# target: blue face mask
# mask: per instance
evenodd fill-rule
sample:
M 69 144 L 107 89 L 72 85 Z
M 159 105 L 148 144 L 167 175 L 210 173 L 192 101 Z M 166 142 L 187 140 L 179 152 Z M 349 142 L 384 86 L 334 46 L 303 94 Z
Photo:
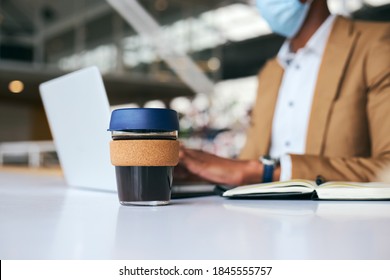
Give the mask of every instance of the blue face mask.
M 312 1 L 309 1 L 303 4 L 298 0 L 257 0 L 257 6 L 262 16 L 266 20 L 270 27 L 272 31 L 288 38 L 294 37 L 300 29 L 307 15 Z

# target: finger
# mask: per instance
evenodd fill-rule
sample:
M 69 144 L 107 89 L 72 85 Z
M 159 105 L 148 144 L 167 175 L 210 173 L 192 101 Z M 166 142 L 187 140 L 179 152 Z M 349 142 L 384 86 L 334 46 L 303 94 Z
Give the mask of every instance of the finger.
M 186 149 L 185 152 L 186 155 L 190 157 L 199 160 L 197 161 L 202 161 L 202 162 L 206 161 L 212 157 L 213 157 L 213 155 L 206 152 L 200 150 L 190 149 Z
M 179 147 L 179 159 L 181 159 L 186 156 L 187 156 L 189 149 L 185 147 L 185 146 L 181 144 Z
M 184 150 L 180 148 L 179 151 L 179 160 L 181 161 L 185 156 L 185 151 Z
M 181 161 L 190 172 L 197 174 L 199 174 L 201 169 L 204 168 L 205 163 L 203 161 L 186 150 L 183 154 Z

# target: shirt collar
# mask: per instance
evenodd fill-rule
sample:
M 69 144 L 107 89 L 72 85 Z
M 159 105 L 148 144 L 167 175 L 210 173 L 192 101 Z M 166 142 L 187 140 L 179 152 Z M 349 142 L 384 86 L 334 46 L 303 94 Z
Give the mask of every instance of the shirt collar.
M 329 15 L 328 17 L 321 25 L 311 37 L 304 47 L 296 53 L 290 52 L 290 40 L 288 39 L 284 42 L 277 55 L 277 59 L 280 65 L 284 68 L 286 68 L 294 58 L 297 53 L 304 52 L 311 52 L 318 56 L 318 57 L 322 57 L 326 44 L 328 38 L 334 21 L 336 17 L 335 15 Z

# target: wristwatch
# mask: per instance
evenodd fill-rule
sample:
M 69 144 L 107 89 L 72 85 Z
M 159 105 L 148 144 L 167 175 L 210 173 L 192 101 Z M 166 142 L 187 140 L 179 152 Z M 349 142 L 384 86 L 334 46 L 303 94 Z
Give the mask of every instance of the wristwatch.
M 273 181 L 273 176 L 275 167 L 279 164 L 279 159 L 272 158 L 268 155 L 264 155 L 260 157 L 259 160 L 263 165 L 263 175 L 262 182 L 264 183 L 268 183 Z

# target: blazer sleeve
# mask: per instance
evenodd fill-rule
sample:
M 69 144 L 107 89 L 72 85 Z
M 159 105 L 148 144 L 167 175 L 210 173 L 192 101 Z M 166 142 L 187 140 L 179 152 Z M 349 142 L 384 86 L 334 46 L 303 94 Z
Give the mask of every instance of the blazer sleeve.
M 388 27 L 383 37 L 373 45 L 368 53 L 364 72 L 364 76 L 367 86 L 367 99 L 366 112 L 368 121 L 371 144 L 371 157 L 366 158 L 358 157 L 346 158 L 340 157 L 326 157 L 311 155 L 291 155 L 292 163 L 292 178 L 313 179 L 318 175 L 324 176 L 326 180 L 332 181 L 337 180 L 360 181 L 374 181 L 378 180 L 378 176 L 386 167 L 390 169 L 390 54 L 390 31 Z

